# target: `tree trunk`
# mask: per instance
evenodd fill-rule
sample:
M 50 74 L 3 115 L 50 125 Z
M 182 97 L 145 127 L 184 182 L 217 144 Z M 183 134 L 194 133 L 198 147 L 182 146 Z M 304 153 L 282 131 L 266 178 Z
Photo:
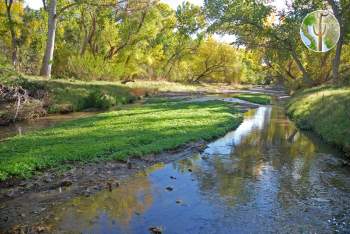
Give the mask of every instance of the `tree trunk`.
M 342 28 L 340 31 L 340 36 L 339 40 L 337 44 L 335 58 L 334 56 L 332 70 L 333 79 L 334 81 L 338 81 L 339 79 L 339 69 L 341 57 L 342 48 L 344 41 L 344 34 Z
M 51 73 L 53 58 L 55 43 L 55 36 L 57 24 L 57 0 L 51 0 L 50 3 L 49 7 L 48 28 L 48 35 L 46 47 L 44 56 L 40 73 L 41 76 L 50 77 Z
M 311 82 L 310 77 L 309 79 L 309 75 L 305 68 L 298 57 L 297 54 L 294 49 L 291 49 L 291 54 L 293 59 L 296 63 L 297 66 L 299 70 L 302 74 L 303 75 L 303 79 L 306 84 L 310 84 Z
M 5 1 L 7 17 L 8 20 L 11 37 L 12 49 L 12 66 L 13 64 L 14 68 L 17 68 L 18 62 L 18 47 L 16 35 L 14 27 L 14 23 L 12 18 L 11 9 L 13 4 L 13 0 L 8 1 L 10 2 Z
M 333 0 L 328 0 L 328 2 L 331 6 L 334 14 L 340 25 L 340 35 L 339 40 L 336 47 L 336 52 L 335 56 L 333 60 L 332 73 L 333 79 L 335 82 L 339 80 L 339 69 L 341 57 L 342 48 L 344 41 L 344 26 L 339 7 L 338 7 L 336 2 Z

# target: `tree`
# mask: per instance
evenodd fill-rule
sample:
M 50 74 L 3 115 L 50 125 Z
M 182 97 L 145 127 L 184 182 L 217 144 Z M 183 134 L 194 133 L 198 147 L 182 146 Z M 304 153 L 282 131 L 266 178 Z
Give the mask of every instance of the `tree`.
M 57 26 L 58 19 L 60 15 L 69 9 L 78 5 L 87 3 L 96 5 L 95 4 L 95 3 L 82 0 L 78 0 L 68 3 L 63 6 L 58 10 L 57 9 L 58 1 L 56 0 L 50 0 L 49 4 L 47 9 L 47 2 L 48 0 L 43 0 L 44 9 L 48 11 L 48 25 L 47 40 L 46 47 L 41 68 L 40 75 L 47 77 L 50 77 L 51 75 L 52 66 L 54 53 L 55 43 L 55 38 Z
M 205 42 L 201 43 L 195 55 L 191 58 L 190 67 L 190 72 L 188 80 L 191 82 L 196 83 L 203 81 L 212 82 L 232 82 L 237 81 L 241 78 L 240 63 L 240 56 L 238 51 L 237 51 L 231 46 L 227 44 L 217 42 L 210 36 Z
M 7 17 L 9 30 L 11 35 L 12 47 L 12 65 L 16 68 L 17 68 L 18 58 L 18 39 L 16 35 L 15 27 L 15 23 L 13 19 L 12 13 L 12 9 L 14 4 L 14 1 L 12 0 L 4 0 L 6 9 L 6 13 Z
M 294 15 L 283 16 L 284 20 L 280 20 L 280 24 L 275 24 L 270 18 L 276 16 L 275 10 L 270 6 L 258 1 L 251 1 L 239 0 L 235 1 L 223 0 L 207 0 L 205 6 L 208 18 L 213 22 L 208 31 L 227 33 L 235 35 L 237 37 L 236 44 L 245 46 L 249 49 L 263 48 L 267 50 L 276 50 L 281 52 L 288 51 L 289 54 L 294 61 L 302 75 L 305 82 L 310 82 L 309 74 L 305 68 L 297 51 L 298 49 L 298 42 L 294 35 L 298 35 L 298 31 L 294 24 L 299 24 Z
M 333 64 L 332 71 L 333 78 L 336 82 L 339 78 L 339 68 L 341 61 L 341 55 L 343 46 L 345 39 L 346 34 L 350 31 L 348 26 L 349 22 L 349 18 L 347 18 L 350 14 L 350 1 L 342 0 L 338 2 L 339 1 L 332 0 L 328 0 L 328 2 L 332 9 L 334 14 L 338 21 L 340 25 L 340 35 L 338 43 L 337 43 L 335 56 L 333 60 Z
M 49 4 L 48 15 L 48 30 L 46 47 L 42 64 L 42 69 L 41 67 L 40 75 L 47 77 L 51 77 L 52 64 L 54 52 L 55 42 L 55 38 L 57 23 L 57 0 L 51 0 Z

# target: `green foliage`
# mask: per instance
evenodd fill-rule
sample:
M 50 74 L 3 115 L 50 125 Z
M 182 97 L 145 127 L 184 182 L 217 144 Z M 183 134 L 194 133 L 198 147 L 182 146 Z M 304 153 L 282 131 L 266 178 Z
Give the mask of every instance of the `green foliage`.
M 91 93 L 90 94 L 88 97 L 87 105 L 93 107 L 104 110 L 111 108 L 111 107 L 116 105 L 116 98 L 112 96 L 102 92 L 99 90 L 96 91 Z
M 73 161 L 78 162 L 96 161 L 116 159 L 125 159 L 131 156 L 143 156 L 175 148 L 189 142 L 201 140 L 209 140 L 224 134 L 229 130 L 238 126 L 242 119 L 242 115 L 234 110 L 228 103 L 214 101 L 201 103 L 175 103 L 151 104 L 136 108 L 112 112 L 64 123 L 52 128 L 9 139 L 0 145 L 0 179 L 4 180 L 11 177 L 28 177 L 38 170 L 67 164 Z
M 119 84 L 115 84 L 103 82 L 87 82 L 63 80 L 48 80 L 39 78 L 35 78 L 27 78 L 22 82 L 22 86 L 30 90 L 44 90 L 48 92 L 51 99 L 49 108 L 49 112 L 53 113 L 60 112 L 66 112 L 77 111 L 89 108 L 107 109 L 120 104 L 126 104 L 134 101 L 135 97 L 130 93 L 130 89 L 126 87 L 123 87 Z
M 242 94 L 237 94 L 233 95 L 233 97 L 247 101 L 254 103 L 265 105 L 271 104 L 271 96 L 263 94 L 255 93 L 257 94 L 250 94 L 240 93 Z
M 321 136 L 325 141 L 336 145 L 348 152 L 350 152 L 350 103 L 350 87 L 343 87 L 321 86 L 319 87 L 305 90 L 295 95 L 291 100 L 287 106 L 287 112 L 290 117 L 296 121 L 298 126 L 303 129 L 312 130 Z
M 69 58 L 67 66 L 68 72 L 68 76 L 73 77 L 76 79 L 87 81 L 100 80 L 111 80 L 116 79 L 120 76 L 122 72 L 115 69 L 115 64 L 110 64 L 100 57 L 95 57 L 90 54 L 86 54 L 83 56 L 73 56 Z

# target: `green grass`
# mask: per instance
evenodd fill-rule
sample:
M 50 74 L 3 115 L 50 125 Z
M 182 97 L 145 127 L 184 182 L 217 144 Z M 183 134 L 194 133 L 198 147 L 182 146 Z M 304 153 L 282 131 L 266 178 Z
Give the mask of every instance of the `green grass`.
M 38 77 L 25 77 L 20 84 L 30 90 L 45 90 L 49 92 L 50 100 L 49 112 L 54 113 L 67 109 L 71 111 L 78 111 L 90 108 L 108 109 L 110 107 L 132 102 L 136 97 L 131 93 L 131 89 L 117 84 L 98 82 L 86 82 L 67 80 L 58 80 L 50 79 L 50 80 Z
M 323 86 L 305 90 L 296 94 L 290 101 L 287 106 L 287 114 L 294 120 L 300 128 L 307 130 L 312 130 L 322 137 L 325 141 L 338 146 L 348 153 L 350 152 L 350 87 L 342 87 Z
M 244 93 L 240 94 L 236 94 L 232 97 L 247 101 L 258 104 L 267 105 L 271 103 L 271 96 L 263 94 L 249 94 Z
M 56 79 L 46 79 L 41 77 L 27 76 L 22 76 L 22 79 L 17 79 L 17 83 L 25 88 L 33 91 L 40 90 L 45 90 L 49 92 L 50 100 L 50 104 L 48 109 L 50 113 L 66 112 L 75 111 L 79 111 L 90 108 L 107 109 L 111 107 L 132 102 L 139 97 L 150 96 L 164 92 L 186 92 L 191 93 L 200 91 L 217 92 L 223 84 L 216 84 L 212 85 L 208 84 L 200 84 L 194 85 L 163 81 L 146 81 L 138 80 L 124 84 L 119 81 L 114 82 L 98 81 L 93 81 L 89 82 L 76 80 Z M 230 88 L 241 88 L 244 86 L 235 85 Z
M 35 171 L 50 168 L 55 168 L 62 165 L 68 165 L 74 162 L 98 161 L 116 159 L 125 159 L 130 156 L 144 156 L 152 153 L 156 153 L 178 147 L 186 143 L 202 139 L 209 140 L 224 134 L 237 126 L 242 120 L 242 114 L 238 113 L 230 104 L 218 101 L 198 103 L 170 103 L 150 104 L 129 109 L 100 114 L 96 116 L 63 123 L 54 127 L 24 135 L 11 138 L 0 144 L 0 180 L 5 180 L 11 177 L 30 177 Z

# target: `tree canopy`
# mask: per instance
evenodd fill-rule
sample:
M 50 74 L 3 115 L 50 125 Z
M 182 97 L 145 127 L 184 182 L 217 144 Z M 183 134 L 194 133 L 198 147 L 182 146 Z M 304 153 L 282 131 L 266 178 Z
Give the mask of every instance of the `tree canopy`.
M 268 83 L 272 81 L 283 82 L 294 88 L 334 81 L 348 81 L 350 56 L 350 30 L 349 26 L 350 8 L 350 0 L 332 1 L 313 1 L 297 0 L 284 8 L 279 10 L 264 1 L 230 0 L 205 0 L 203 8 L 184 1 L 175 11 L 167 4 L 154 0 L 106 0 L 102 1 L 78 0 L 43 0 L 44 7 L 36 11 L 25 6 L 24 2 L 19 0 L 1 0 L 0 5 L 0 59 L 2 66 L 9 64 L 19 71 L 28 74 L 87 80 L 109 80 L 160 79 L 185 82 L 219 82 Z M 336 48 L 326 53 L 315 53 L 307 49 L 302 43 L 299 36 L 300 24 L 307 13 L 318 9 L 328 9 L 334 13 L 340 23 L 341 29 L 341 36 Z M 214 40 L 213 34 L 234 35 L 235 40 L 231 45 Z

